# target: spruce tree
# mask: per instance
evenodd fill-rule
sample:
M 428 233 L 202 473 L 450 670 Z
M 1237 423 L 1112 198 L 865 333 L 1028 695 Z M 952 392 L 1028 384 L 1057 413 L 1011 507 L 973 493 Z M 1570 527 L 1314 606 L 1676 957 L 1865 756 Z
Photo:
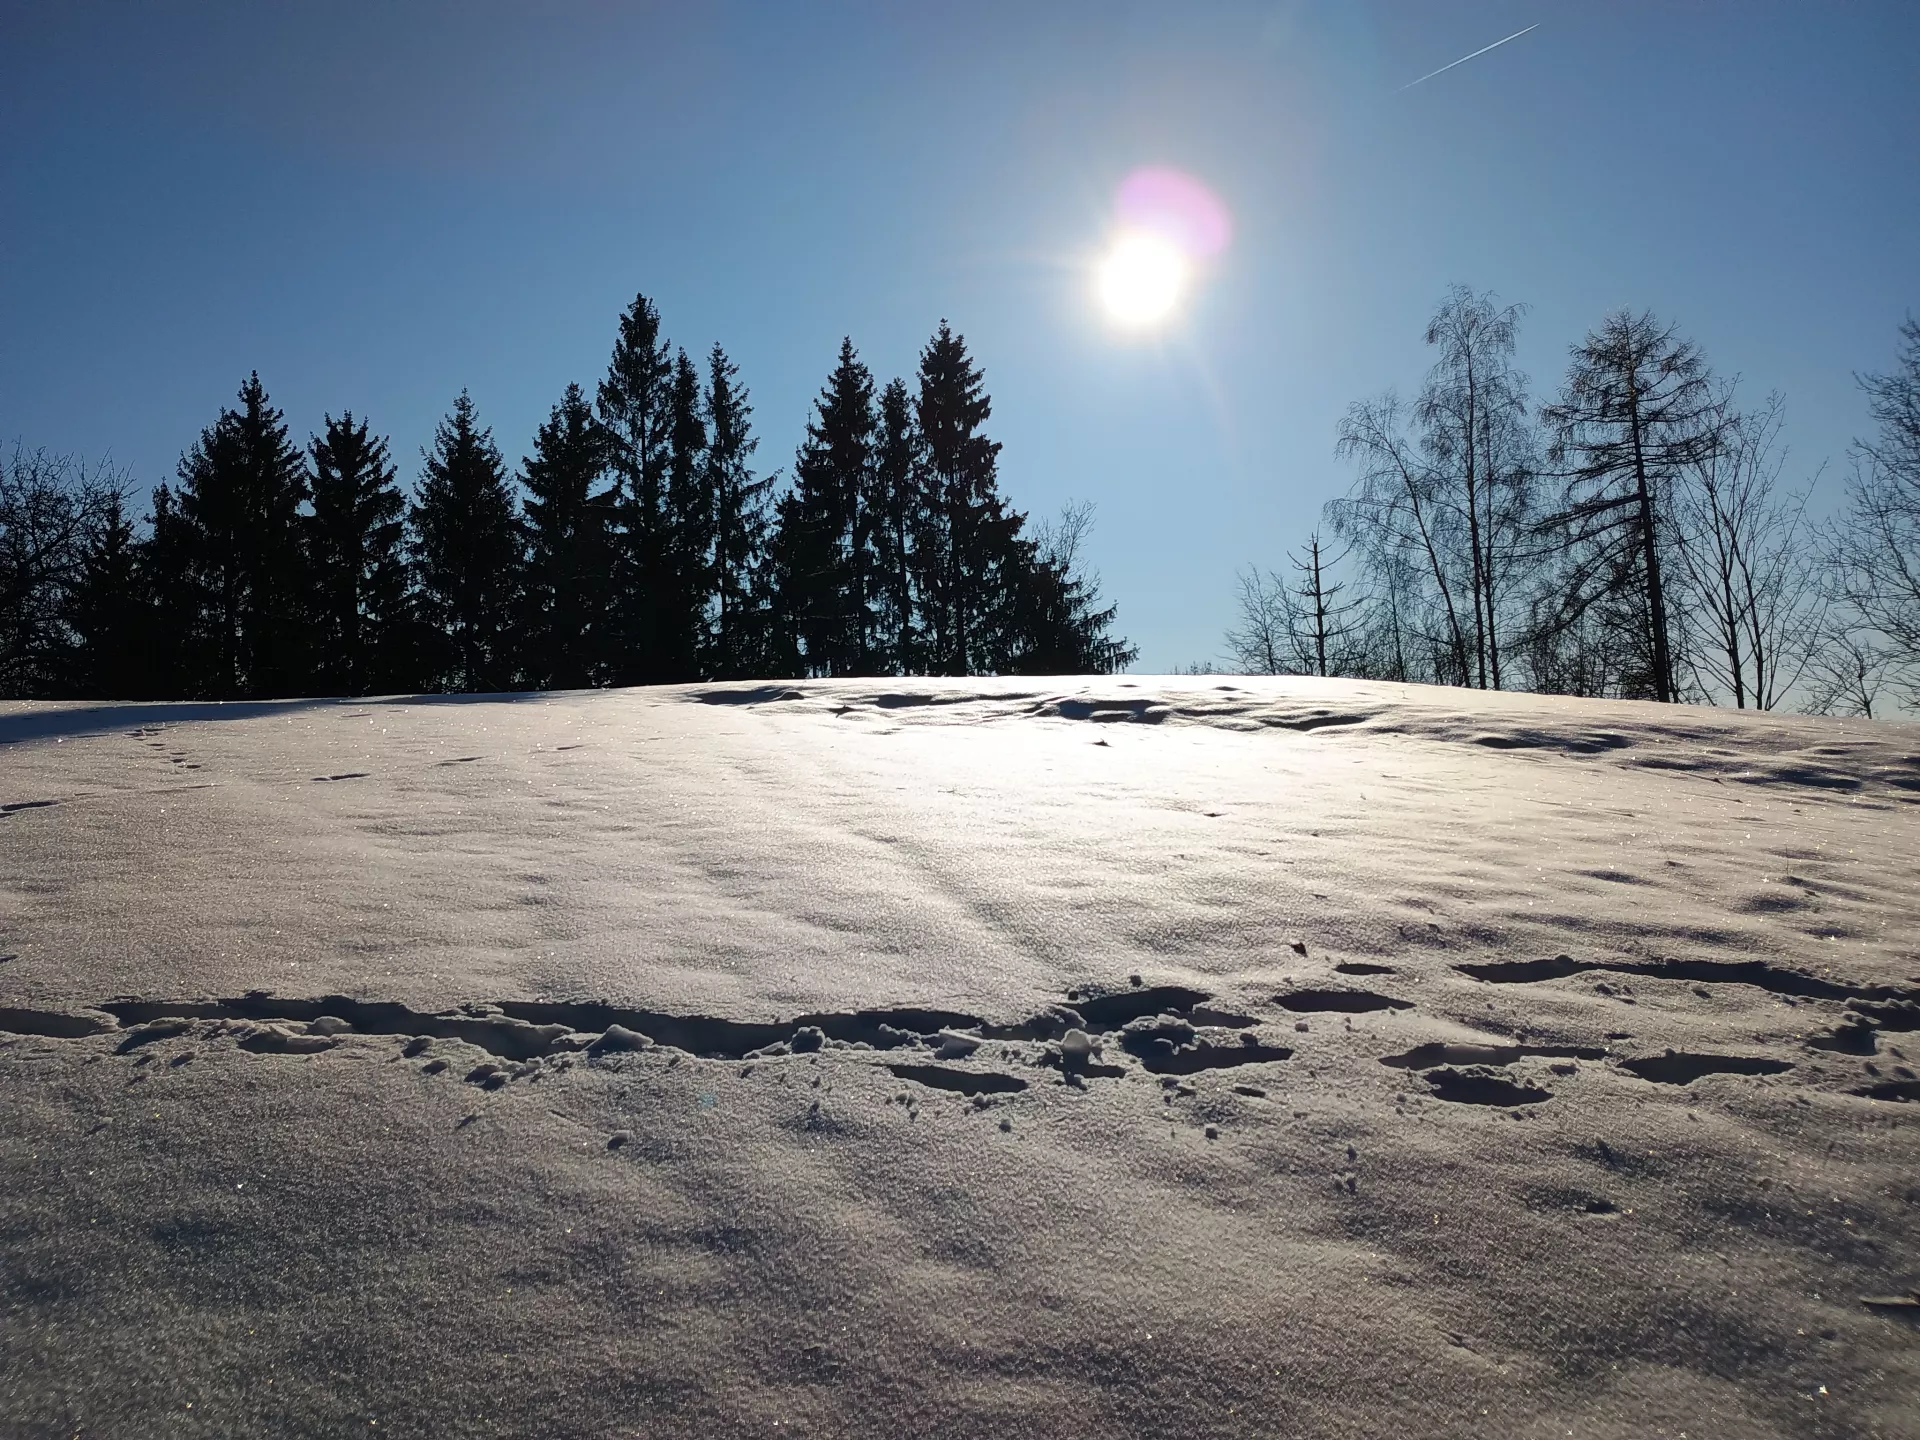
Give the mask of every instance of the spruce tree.
M 716 343 L 709 356 L 705 411 L 709 432 L 705 460 L 705 491 L 711 500 L 713 521 L 711 588 L 712 625 L 707 671 L 715 679 L 736 679 L 766 673 L 770 662 L 766 587 L 767 495 L 773 479 L 755 477 L 749 465 L 758 444 L 750 429 L 751 410 L 746 390 L 739 384 L 737 368 Z
M 1099 605 L 1099 577 L 1082 566 L 1082 551 L 1094 517 L 1091 503 L 1065 505 L 1057 521 L 1040 527 L 1034 539 L 1018 538 L 1014 543 L 1021 572 L 1015 591 L 1013 623 L 1015 638 L 1008 671 L 1025 674 L 1070 674 L 1113 673 L 1137 658 L 1138 648 L 1110 633 L 1118 607 Z
M 991 412 L 991 401 L 961 337 L 944 320 L 921 355 L 916 413 L 922 441 L 922 524 L 915 547 L 929 639 L 928 669 L 935 674 L 960 675 L 996 672 L 1009 666 L 1014 646 L 1008 623 L 1023 566 L 1016 542 L 1025 517 L 1007 507 L 997 487 L 998 444 L 980 433 Z
M 241 386 L 239 410 L 224 410 L 179 462 L 178 513 L 192 534 L 192 566 L 210 649 L 206 686 L 215 698 L 236 698 L 301 693 L 310 688 L 305 601 L 307 590 L 300 504 L 308 498 L 308 481 L 301 454 L 290 441 L 282 413 L 272 407 L 256 372 Z
M 608 437 L 610 462 L 618 483 L 615 580 L 611 631 L 612 679 L 614 684 L 659 683 L 670 674 L 671 541 L 666 489 L 670 450 L 672 362 L 667 344 L 661 337 L 658 311 L 647 297 L 639 294 L 621 318 L 608 373 L 598 386 L 596 409 Z
M 140 565 L 140 548 L 133 522 L 126 515 L 120 494 L 108 494 L 80 556 L 80 571 L 69 601 L 67 620 L 75 643 L 69 662 L 68 691 L 79 699 L 150 699 L 153 678 L 149 662 L 153 638 L 152 613 Z
M 668 543 L 663 612 L 665 631 L 662 640 L 667 680 L 681 682 L 700 678 L 708 644 L 708 602 L 711 589 L 713 506 L 706 484 L 708 476 L 705 460 L 707 437 L 699 372 L 684 350 L 678 351 L 668 391 L 668 444 L 665 519 Z
M 171 487 L 161 483 L 152 493 L 147 536 L 138 549 L 138 566 L 144 590 L 152 605 L 152 642 L 148 657 L 149 689 L 153 698 L 173 700 L 201 697 L 211 692 L 211 657 L 214 652 L 208 616 L 195 570 L 196 537 L 193 526 L 183 517 Z
M 849 340 L 843 340 L 838 361 L 818 399 L 795 463 L 795 487 L 782 501 L 781 525 L 786 587 L 784 606 L 794 619 L 808 674 L 835 676 L 871 673 L 872 620 L 867 593 L 874 567 L 864 512 L 872 484 L 876 424 L 873 376 L 859 360 Z
M 612 580 L 611 526 L 613 491 L 598 488 L 607 470 L 608 442 L 580 386 L 572 383 L 537 434 L 533 454 L 523 460 L 528 561 L 524 594 L 523 631 L 527 679 L 536 688 L 579 688 L 602 682 L 607 644 L 606 627 Z
M 876 668 L 882 673 L 896 675 L 919 673 L 921 662 L 913 579 L 913 536 L 921 528 L 920 449 L 911 396 L 904 382 L 896 378 L 888 383 L 879 399 L 878 424 L 866 511 L 872 556 L 872 586 Z
M 416 499 L 409 516 L 412 555 L 424 616 L 433 636 L 432 672 L 438 682 L 466 693 L 505 690 L 515 684 L 514 623 L 523 571 L 523 553 L 514 499 L 505 466 L 489 430 L 480 427 L 471 398 L 463 391 L 449 416 L 439 424 L 432 452 L 427 452 Z
M 404 541 L 405 497 L 399 486 L 386 439 L 372 435 L 368 424 L 349 413 L 325 417 L 325 434 L 311 440 L 312 510 L 309 526 L 309 551 L 316 660 L 315 683 L 325 694 L 361 695 L 410 688 L 416 681 L 409 660 L 409 580 Z

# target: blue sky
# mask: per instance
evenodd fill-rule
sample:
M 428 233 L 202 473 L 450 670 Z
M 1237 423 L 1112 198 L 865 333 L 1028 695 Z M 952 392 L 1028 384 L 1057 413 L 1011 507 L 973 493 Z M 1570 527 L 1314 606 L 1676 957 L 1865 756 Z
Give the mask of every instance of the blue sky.
M 1349 478 L 1331 457 L 1336 423 L 1350 400 L 1419 382 L 1424 319 L 1456 280 L 1531 305 L 1520 356 L 1540 392 L 1558 385 L 1569 345 L 1614 307 L 1649 308 L 1675 321 L 1754 396 L 1779 388 L 1788 400 L 1789 473 L 1837 490 L 1847 440 L 1865 424 L 1852 373 L 1888 364 L 1902 315 L 1920 308 L 1920 5 L 1651 3 L 882 4 L 108 4 L 66 3 L 0 11 L 0 437 L 115 460 L 142 486 L 170 477 L 180 452 L 255 367 L 301 437 L 347 408 L 389 433 L 408 479 L 439 415 L 465 386 L 514 460 L 565 385 L 602 371 L 618 311 L 640 290 L 658 300 L 669 336 L 696 354 L 720 340 L 751 386 L 765 467 L 785 467 L 844 333 L 879 374 L 907 373 L 941 317 L 968 336 L 993 391 L 1004 489 L 1037 517 L 1076 497 L 1098 504 L 1093 556 L 1148 672 L 1218 656 L 1237 565 L 1277 564 Z M 1140 165 L 1172 165 L 1206 182 L 1232 211 L 1236 239 L 1175 326 L 1150 338 L 1117 336 L 1094 306 L 1087 268 L 1109 231 L 1114 188 Z M 1535 22 L 1531 34 L 1409 90 L 1412 78 Z

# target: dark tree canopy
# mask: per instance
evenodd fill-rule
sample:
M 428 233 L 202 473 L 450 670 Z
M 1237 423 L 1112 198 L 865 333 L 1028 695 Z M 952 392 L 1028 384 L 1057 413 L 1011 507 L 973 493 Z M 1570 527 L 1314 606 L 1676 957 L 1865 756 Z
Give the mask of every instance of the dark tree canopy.
M 414 683 L 416 669 L 404 529 L 406 504 L 386 442 L 350 413 L 325 417 L 325 433 L 310 445 L 312 501 L 309 550 L 312 583 L 316 686 L 325 694 L 364 694 L 404 689 Z
M 992 406 L 966 344 L 945 322 L 924 350 L 915 382 L 877 382 L 847 339 L 810 415 L 789 486 L 757 469 L 752 405 L 735 363 L 715 344 L 701 366 L 664 337 L 657 308 L 642 294 L 620 317 L 609 367 L 594 393 L 568 385 L 513 475 L 465 391 L 440 423 L 409 497 L 398 478 L 387 439 L 354 411 L 328 416 L 302 452 L 255 374 L 181 459 L 177 484 L 154 487 L 144 535 L 124 511 L 125 487 L 37 453 L 0 467 L 0 695 L 197 698 L 562 688 L 748 678 L 1109 671 L 1133 659 L 1082 553 L 1092 507 L 1079 506 L 1034 533 L 998 491 L 998 444 L 981 433 Z
M 175 505 L 186 530 L 186 577 L 194 596 L 194 622 L 186 638 L 203 693 L 222 699 L 300 693 L 311 685 L 305 602 L 309 589 L 300 507 L 309 494 L 305 463 L 255 372 L 240 389 L 238 410 L 225 410 L 181 459 Z
M 1682 471 L 1718 446 L 1720 411 L 1700 349 L 1651 315 L 1616 312 L 1575 348 L 1561 401 L 1542 413 L 1552 436 L 1550 460 L 1563 467 L 1566 503 L 1553 522 L 1562 530 L 1571 565 L 1566 584 L 1566 619 L 1599 604 L 1613 615 L 1612 627 L 1645 642 L 1644 685 L 1651 698 L 1666 702 L 1680 698 L 1674 621 L 1667 574 L 1673 535 L 1669 516 Z
M 607 623 L 611 598 L 613 491 L 599 488 L 608 468 L 609 441 L 578 385 L 572 383 L 536 435 L 533 454 L 523 460 L 526 565 L 521 626 L 524 679 L 537 688 L 581 688 L 601 681 L 612 649 Z
M 672 358 L 653 302 L 641 294 L 621 317 L 608 372 L 598 387 L 597 410 L 609 438 L 611 466 L 617 480 L 614 592 L 617 599 L 611 627 L 611 679 L 615 684 L 660 683 L 671 674 L 673 644 L 669 633 L 673 608 L 670 555 L 672 520 L 667 508 L 667 475 L 670 462 Z
M 871 489 L 876 425 L 874 378 L 845 338 L 837 363 L 819 397 L 795 462 L 795 486 L 781 504 L 779 541 L 782 564 L 782 605 L 791 617 L 806 674 L 825 676 L 871 674 L 872 621 L 867 592 L 873 567 L 870 538 L 864 518 Z
M 712 508 L 711 613 L 707 671 L 715 679 L 735 679 L 770 673 L 772 643 L 770 577 L 766 556 L 768 533 L 767 497 L 774 480 L 756 476 L 750 465 L 758 443 L 751 430 L 752 409 L 736 368 L 717 343 L 709 354 L 705 409 L 709 432 L 703 486 Z
M 472 400 L 464 390 L 438 428 L 434 446 L 427 454 L 409 524 L 422 609 L 438 641 L 427 659 L 428 673 L 441 683 L 465 692 L 491 692 L 515 685 L 515 629 L 524 566 L 519 521 L 505 465 L 489 430 L 480 427 Z
M 920 357 L 916 414 L 922 441 L 924 510 L 916 551 L 927 619 L 928 669 L 935 674 L 962 675 L 1008 668 L 1014 638 L 1005 619 L 1020 579 L 1017 540 L 1025 517 L 1008 509 L 998 489 L 997 464 L 1001 446 L 981 433 L 992 409 L 983 378 L 960 338 L 944 320 Z

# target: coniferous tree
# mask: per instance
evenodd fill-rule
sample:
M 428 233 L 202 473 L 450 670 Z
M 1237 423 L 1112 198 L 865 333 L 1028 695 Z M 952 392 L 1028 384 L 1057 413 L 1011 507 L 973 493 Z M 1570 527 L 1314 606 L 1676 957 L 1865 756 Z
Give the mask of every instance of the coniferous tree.
M 699 678 L 706 658 L 709 597 L 712 583 L 713 502 L 707 487 L 708 472 L 705 463 L 707 436 L 698 371 L 684 350 L 678 351 L 668 391 L 668 444 L 665 518 L 668 540 L 663 646 L 667 680 L 679 683 Z
M 607 651 L 607 617 L 612 585 L 612 490 L 596 490 L 607 471 L 607 433 L 594 418 L 585 393 L 572 383 L 534 439 L 534 452 L 519 464 L 526 491 L 526 574 L 520 632 L 528 682 L 538 689 L 577 689 L 603 681 Z
M 435 638 L 430 664 L 436 679 L 463 692 L 505 690 L 515 683 L 514 629 L 523 571 L 523 556 L 516 507 L 505 465 L 488 429 L 481 428 L 471 398 L 463 391 L 449 416 L 438 426 L 433 451 L 426 453 L 416 501 L 409 514 L 413 560 L 424 616 Z
M 1082 552 L 1094 518 L 1091 502 L 1065 505 L 1057 521 L 1041 526 L 1033 538 L 1015 540 L 1024 573 L 1016 591 L 1013 624 L 1015 647 L 1007 670 L 1024 674 L 1070 674 L 1113 673 L 1137 659 L 1138 649 L 1110 632 L 1118 607 L 1099 605 L 1099 576 L 1082 568 Z
M 717 343 L 710 352 L 705 407 L 709 435 L 705 458 L 705 493 L 711 498 L 713 522 L 711 628 L 707 670 L 714 679 L 742 678 L 761 672 L 770 663 L 766 558 L 767 533 L 766 496 L 773 479 L 755 477 L 749 465 L 759 442 L 750 432 L 751 409 L 746 391 L 738 382 L 738 371 Z
M 610 461 L 618 482 L 615 580 L 612 622 L 612 681 L 616 684 L 657 683 L 669 677 L 672 625 L 671 538 L 666 489 L 671 440 L 671 382 L 674 369 L 667 344 L 661 336 L 658 311 L 647 297 L 639 294 L 621 318 L 608 373 L 598 387 L 597 410 L 608 437 Z
M 404 534 L 405 497 L 398 485 L 386 438 L 373 436 L 367 423 L 347 412 L 338 419 L 325 417 L 325 433 L 310 442 L 312 499 L 308 546 L 313 592 L 316 688 L 326 693 L 359 695 L 410 688 L 417 681 L 410 655 L 409 581 Z
M 608 443 L 580 387 L 573 383 L 537 433 L 533 454 L 523 461 L 528 562 L 524 595 L 522 639 L 528 681 L 537 688 L 582 688 L 603 679 L 612 573 L 611 534 L 612 492 L 597 489 L 607 470 Z
M 1677 643 L 1683 636 L 1671 608 L 1670 580 L 1674 493 L 1684 467 L 1696 463 L 1719 444 L 1721 415 L 1706 364 L 1698 348 L 1647 313 L 1635 316 L 1623 311 L 1612 316 L 1575 348 L 1562 399 L 1542 413 L 1554 436 L 1550 458 L 1566 467 L 1567 501 L 1547 526 L 1566 546 L 1569 563 L 1559 588 L 1558 618 L 1562 623 L 1597 605 L 1608 616 L 1608 628 L 1638 639 L 1644 657 L 1629 674 L 1624 688 L 1663 702 L 1679 700 Z
M 170 487 L 162 483 L 152 491 L 147 537 L 139 545 L 139 568 L 151 606 L 152 644 L 148 659 L 151 693 L 158 699 L 183 699 L 208 693 L 208 657 L 213 648 L 209 642 L 208 621 L 194 569 L 196 534 L 184 517 Z
M 867 594 L 873 570 L 870 531 L 863 518 L 871 488 L 876 424 L 873 378 L 844 338 L 838 361 L 819 397 L 795 463 L 796 486 L 782 501 L 780 542 L 785 558 L 783 604 L 794 620 L 808 673 L 827 677 L 872 673 L 872 623 Z
M 880 397 L 870 490 L 866 505 L 871 534 L 874 647 L 880 673 L 899 675 L 918 673 L 922 662 L 913 578 L 913 537 L 922 527 L 919 442 L 911 396 L 904 382 L 896 378 L 888 383 Z
M 1006 622 L 1021 571 L 1017 539 L 1025 517 L 1007 508 L 996 483 L 999 446 L 980 432 L 991 413 L 991 401 L 961 337 L 944 321 L 921 355 L 916 413 L 923 446 L 923 522 L 915 547 L 929 643 L 928 671 L 950 675 L 992 673 L 1010 664 L 1013 639 Z
M 208 649 L 205 671 L 207 691 L 218 699 L 293 694 L 308 689 L 309 661 L 306 602 L 308 592 L 300 507 L 310 494 L 303 458 L 290 441 L 282 412 L 272 407 L 256 371 L 241 388 L 239 410 L 224 410 L 179 462 L 178 514 L 191 534 L 191 574 L 196 585 Z
M 136 530 L 118 493 L 107 495 L 81 553 L 79 573 L 68 606 L 68 621 L 75 644 L 67 668 L 67 689 L 74 697 L 93 699 L 139 699 L 151 696 L 153 681 L 150 659 L 154 630 Z

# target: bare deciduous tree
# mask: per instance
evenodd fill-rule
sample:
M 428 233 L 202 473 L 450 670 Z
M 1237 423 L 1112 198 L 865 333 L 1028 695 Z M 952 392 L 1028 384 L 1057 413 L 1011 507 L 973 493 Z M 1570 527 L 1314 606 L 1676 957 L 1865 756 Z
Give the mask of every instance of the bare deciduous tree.
M 1805 674 L 1821 634 L 1823 614 L 1805 511 L 1808 494 L 1779 494 L 1784 457 L 1779 441 L 1784 405 L 1776 393 L 1750 414 L 1734 411 L 1729 393 L 1723 395 L 1713 427 L 1719 443 L 1688 458 L 1678 473 L 1674 509 L 1678 563 L 1675 581 L 1685 601 L 1680 621 L 1689 642 L 1682 648 L 1696 685 L 1712 700 L 1730 696 L 1736 708 L 1776 709 Z
M 1337 453 L 1361 468 L 1354 490 L 1328 510 L 1336 533 L 1359 551 L 1364 569 L 1377 581 L 1394 572 L 1395 620 L 1442 639 L 1434 678 L 1462 685 L 1499 689 L 1531 539 L 1535 464 L 1524 377 L 1511 364 L 1521 306 L 1498 307 L 1492 298 L 1456 285 L 1431 320 L 1423 338 L 1439 352 L 1412 409 L 1405 412 L 1392 395 L 1355 405 L 1342 425 Z
M 1851 715 L 1873 720 L 1897 669 L 1895 658 L 1873 632 L 1847 623 L 1843 613 L 1831 619 L 1811 649 L 1806 677 L 1806 708 L 1809 713 Z
M 1440 349 L 1415 408 L 1436 494 L 1442 505 L 1454 512 L 1453 529 L 1464 519 L 1474 636 L 1473 681 L 1479 688 L 1501 688 L 1502 610 L 1507 601 L 1508 573 L 1524 542 L 1531 509 L 1534 468 L 1525 379 L 1511 364 L 1522 306 L 1496 307 L 1492 297 L 1455 285 L 1427 328 L 1425 342 Z
M 1349 583 L 1334 576 L 1345 554 L 1331 555 L 1316 531 L 1299 554 L 1287 557 L 1298 578 L 1290 583 L 1274 572 L 1263 574 L 1251 566 L 1239 575 L 1240 624 L 1226 635 L 1227 648 L 1243 674 L 1310 674 L 1324 677 L 1367 673 L 1362 647 L 1356 643 L 1360 628 L 1353 617 L 1362 608 L 1359 601 L 1344 598 Z
M 103 467 L 90 469 L 77 459 L 16 446 L 9 460 L 0 460 L 0 697 L 27 697 L 50 693 L 60 683 L 62 662 L 74 639 L 68 624 L 69 601 L 84 579 L 89 543 L 103 524 L 109 505 L 124 498 L 123 484 Z
M 1470 684 L 1471 644 L 1470 596 L 1461 584 L 1457 559 L 1435 494 L 1432 474 L 1407 430 L 1405 414 L 1395 395 L 1354 404 L 1341 424 L 1336 454 L 1361 468 L 1352 493 L 1329 504 L 1328 517 L 1336 534 L 1355 548 L 1369 573 L 1394 569 L 1418 581 L 1411 597 L 1423 613 L 1413 624 L 1428 633 L 1438 632 L 1442 662 L 1436 678 L 1452 684 Z
M 1838 600 L 1854 615 L 1859 628 L 1879 638 L 1862 640 L 1860 653 L 1878 656 L 1883 684 L 1888 678 L 1905 693 L 1909 704 L 1920 705 L 1920 323 L 1910 317 L 1902 326 L 1900 352 L 1893 372 L 1859 377 L 1878 431 L 1873 440 L 1854 443 L 1846 511 L 1831 538 L 1830 551 Z

